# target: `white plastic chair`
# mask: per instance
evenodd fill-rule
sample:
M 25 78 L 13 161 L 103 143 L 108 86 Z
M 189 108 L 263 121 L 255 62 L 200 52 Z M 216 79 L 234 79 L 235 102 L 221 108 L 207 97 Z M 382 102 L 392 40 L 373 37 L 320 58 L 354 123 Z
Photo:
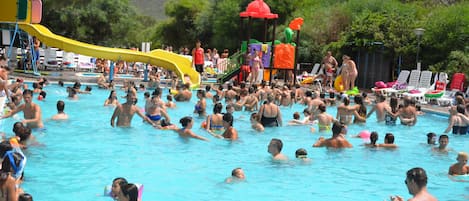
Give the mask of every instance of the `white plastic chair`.
M 44 54 L 44 61 L 43 65 L 47 68 L 48 67 L 55 68 L 59 68 L 59 63 L 57 59 L 57 50 L 52 48 L 46 48 Z

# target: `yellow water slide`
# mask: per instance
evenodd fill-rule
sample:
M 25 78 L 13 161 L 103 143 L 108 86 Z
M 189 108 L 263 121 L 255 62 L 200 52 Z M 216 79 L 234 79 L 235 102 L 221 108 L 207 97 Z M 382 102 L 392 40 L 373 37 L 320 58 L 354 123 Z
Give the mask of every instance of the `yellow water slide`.
M 162 67 L 176 73 L 180 79 L 185 80 L 184 75 L 189 76 L 192 84 L 190 88 L 197 88 L 200 84 L 200 75 L 192 67 L 192 62 L 186 57 L 173 53 L 161 50 L 155 50 L 149 53 L 145 53 L 137 51 L 125 49 L 104 47 L 85 43 L 70 39 L 53 33 L 47 28 L 39 24 L 20 24 L 19 27 L 30 34 L 37 37 L 40 41 L 49 46 L 58 48 L 67 51 L 98 58 L 102 58 L 116 61 L 118 60 L 122 60 L 130 62 L 141 62 Z

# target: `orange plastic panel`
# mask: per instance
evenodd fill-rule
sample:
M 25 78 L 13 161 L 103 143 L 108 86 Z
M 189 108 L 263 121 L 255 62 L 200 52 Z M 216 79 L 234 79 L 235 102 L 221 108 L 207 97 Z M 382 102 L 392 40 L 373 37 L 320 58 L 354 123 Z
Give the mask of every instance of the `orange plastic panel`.
M 32 7 L 31 11 L 32 13 L 31 23 L 37 23 L 37 24 L 41 22 L 42 16 L 42 1 L 40 0 L 32 0 Z
M 289 44 L 280 44 L 275 46 L 274 63 L 274 68 L 279 69 L 294 69 L 295 51 L 295 47 Z

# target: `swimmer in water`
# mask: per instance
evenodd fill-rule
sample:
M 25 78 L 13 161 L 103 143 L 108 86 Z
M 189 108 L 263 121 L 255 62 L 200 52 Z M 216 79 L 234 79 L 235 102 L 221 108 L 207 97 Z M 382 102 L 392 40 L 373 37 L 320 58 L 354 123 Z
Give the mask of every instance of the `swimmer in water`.
M 450 166 L 448 173 L 448 174 L 453 176 L 458 175 L 468 175 L 469 173 L 469 166 L 467 165 L 468 159 L 468 154 L 464 152 L 459 152 L 457 158 L 456 157 L 457 163 L 454 164 Z
M 7 114 L 1 117 L 4 118 L 8 118 L 21 111 L 23 112 L 24 116 L 23 124 L 30 128 L 43 128 L 44 126 L 42 120 L 42 114 L 40 106 L 32 102 L 33 94 L 34 93 L 30 90 L 25 90 L 24 89 L 23 94 L 24 103 L 15 108 L 16 109 Z
M 230 183 L 237 182 L 245 181 L 245 176 L 244 172 L 242 168 L 236 168 L 232 170 L 231 177 L 230 177 L 226 179 L 225 180 L 226 183 Z
M 50 118 L 53 120 L 68 120 L 68 116 L 64 111 L 65 104 L 64 101 L 60 100 L 58 101 L 57 102 L 57 111 L 59 112 Z
M 275 161 L 285 161 L 289 159 L 285 156 L 285 155 L 281 153 L 282 147 L 283 149 L 283 144 L 281 140 L 280 139 L 272 138 L 268 146 L 268 152 L 272 155 L 272 159 Z
M 180 137 L 187 138 L 193 138 L 201 140 L 208 141 L 208 139 L 203 137 L 196 134 L 191 130 L 193 126 L 194 123 L 191 117 L 187 116 L 185 117 L 184 117 L 179 121 L 181 124 L 182 128 L 172 128 L 174 131 L 178 133 Z

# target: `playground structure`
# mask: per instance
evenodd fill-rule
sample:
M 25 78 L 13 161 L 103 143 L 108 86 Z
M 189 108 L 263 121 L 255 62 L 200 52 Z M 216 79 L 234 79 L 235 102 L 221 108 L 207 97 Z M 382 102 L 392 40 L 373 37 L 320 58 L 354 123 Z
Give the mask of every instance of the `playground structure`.
M 263 80 L 267 80 L 271 83 L 273 73 L 275 73 L 279 70 L 289 70 L 293 71 L 294 75 L 293 81 L 296 82 L 296 73 L 294 70 L 294 66 L 296 66 L 297 50 L 297 46 L 299 38 L 299 31 L 303 22 L 303 18 L 297 18 L 293 20 L 285 31 L 286 37 L 286 43 L 284 44 L 277 40 L 275 40 L 277 14 L 271 13 L 270 8 L 263 0 L 254 0 L 247 6 L 246 10 L 240 13 L 240 29 L 241 51 L 237 54 L 229 58 L 234 63 L 234 67 L 230 69 L 227 73 L 218 78 L 218 83 L 223 83 L 238 75 L 238 80 L 245 81 L 252 65 L 252 61 L 246 61 L 253 52 L 257 51 L 262 52 L 261 61 L 264 67 L 262 78 Z M 254 19 L 259 19 L 263 20 L 263 32 L 262 41 L 260 41 L 250 38 Z M 296 44 L 291 41 L 294 29 L 297 33 Z M 269 29 L 272 25 L 270 42 L 268 39 Z M 247 25 L 245 26 L 245 19 L 247 19 Z
M 141 52 L 133 50 L 125 49 L 104 47 L 85 43 L 70 39 L 53 33 L 47 28 L 39 24 L 42 17 L 42 0 L 11 0 L 2 3 L 0 10 L 0 23 L 7 23 L 16 25 L 15 31 L 10 43 L 10 51 L 17 34 L 19 28 L 31 35 L 36 37 L 42 42 L 48 46 L 55 47 L 65 51 L 72 52 L 88 56 L 112 60 L 116 61 L 121 60 L 131 62 L 142 62 L 161 67 L 175 72 L 180 79 L 184 81 L 184 76 L 188 76 L 192 84 L 191 88 L 195 88 L 199 87 L 201 81 L 200 76 L 192 67 L 192 62 L 187 58 L 174 53 L 169 52 L 162 50 L 154 50 L 148 53 Z M 33 61 L 33 68 L 37 71 L 34 65 L 35 61 Z M 30 51 L 34 51 L 32 47 Z

